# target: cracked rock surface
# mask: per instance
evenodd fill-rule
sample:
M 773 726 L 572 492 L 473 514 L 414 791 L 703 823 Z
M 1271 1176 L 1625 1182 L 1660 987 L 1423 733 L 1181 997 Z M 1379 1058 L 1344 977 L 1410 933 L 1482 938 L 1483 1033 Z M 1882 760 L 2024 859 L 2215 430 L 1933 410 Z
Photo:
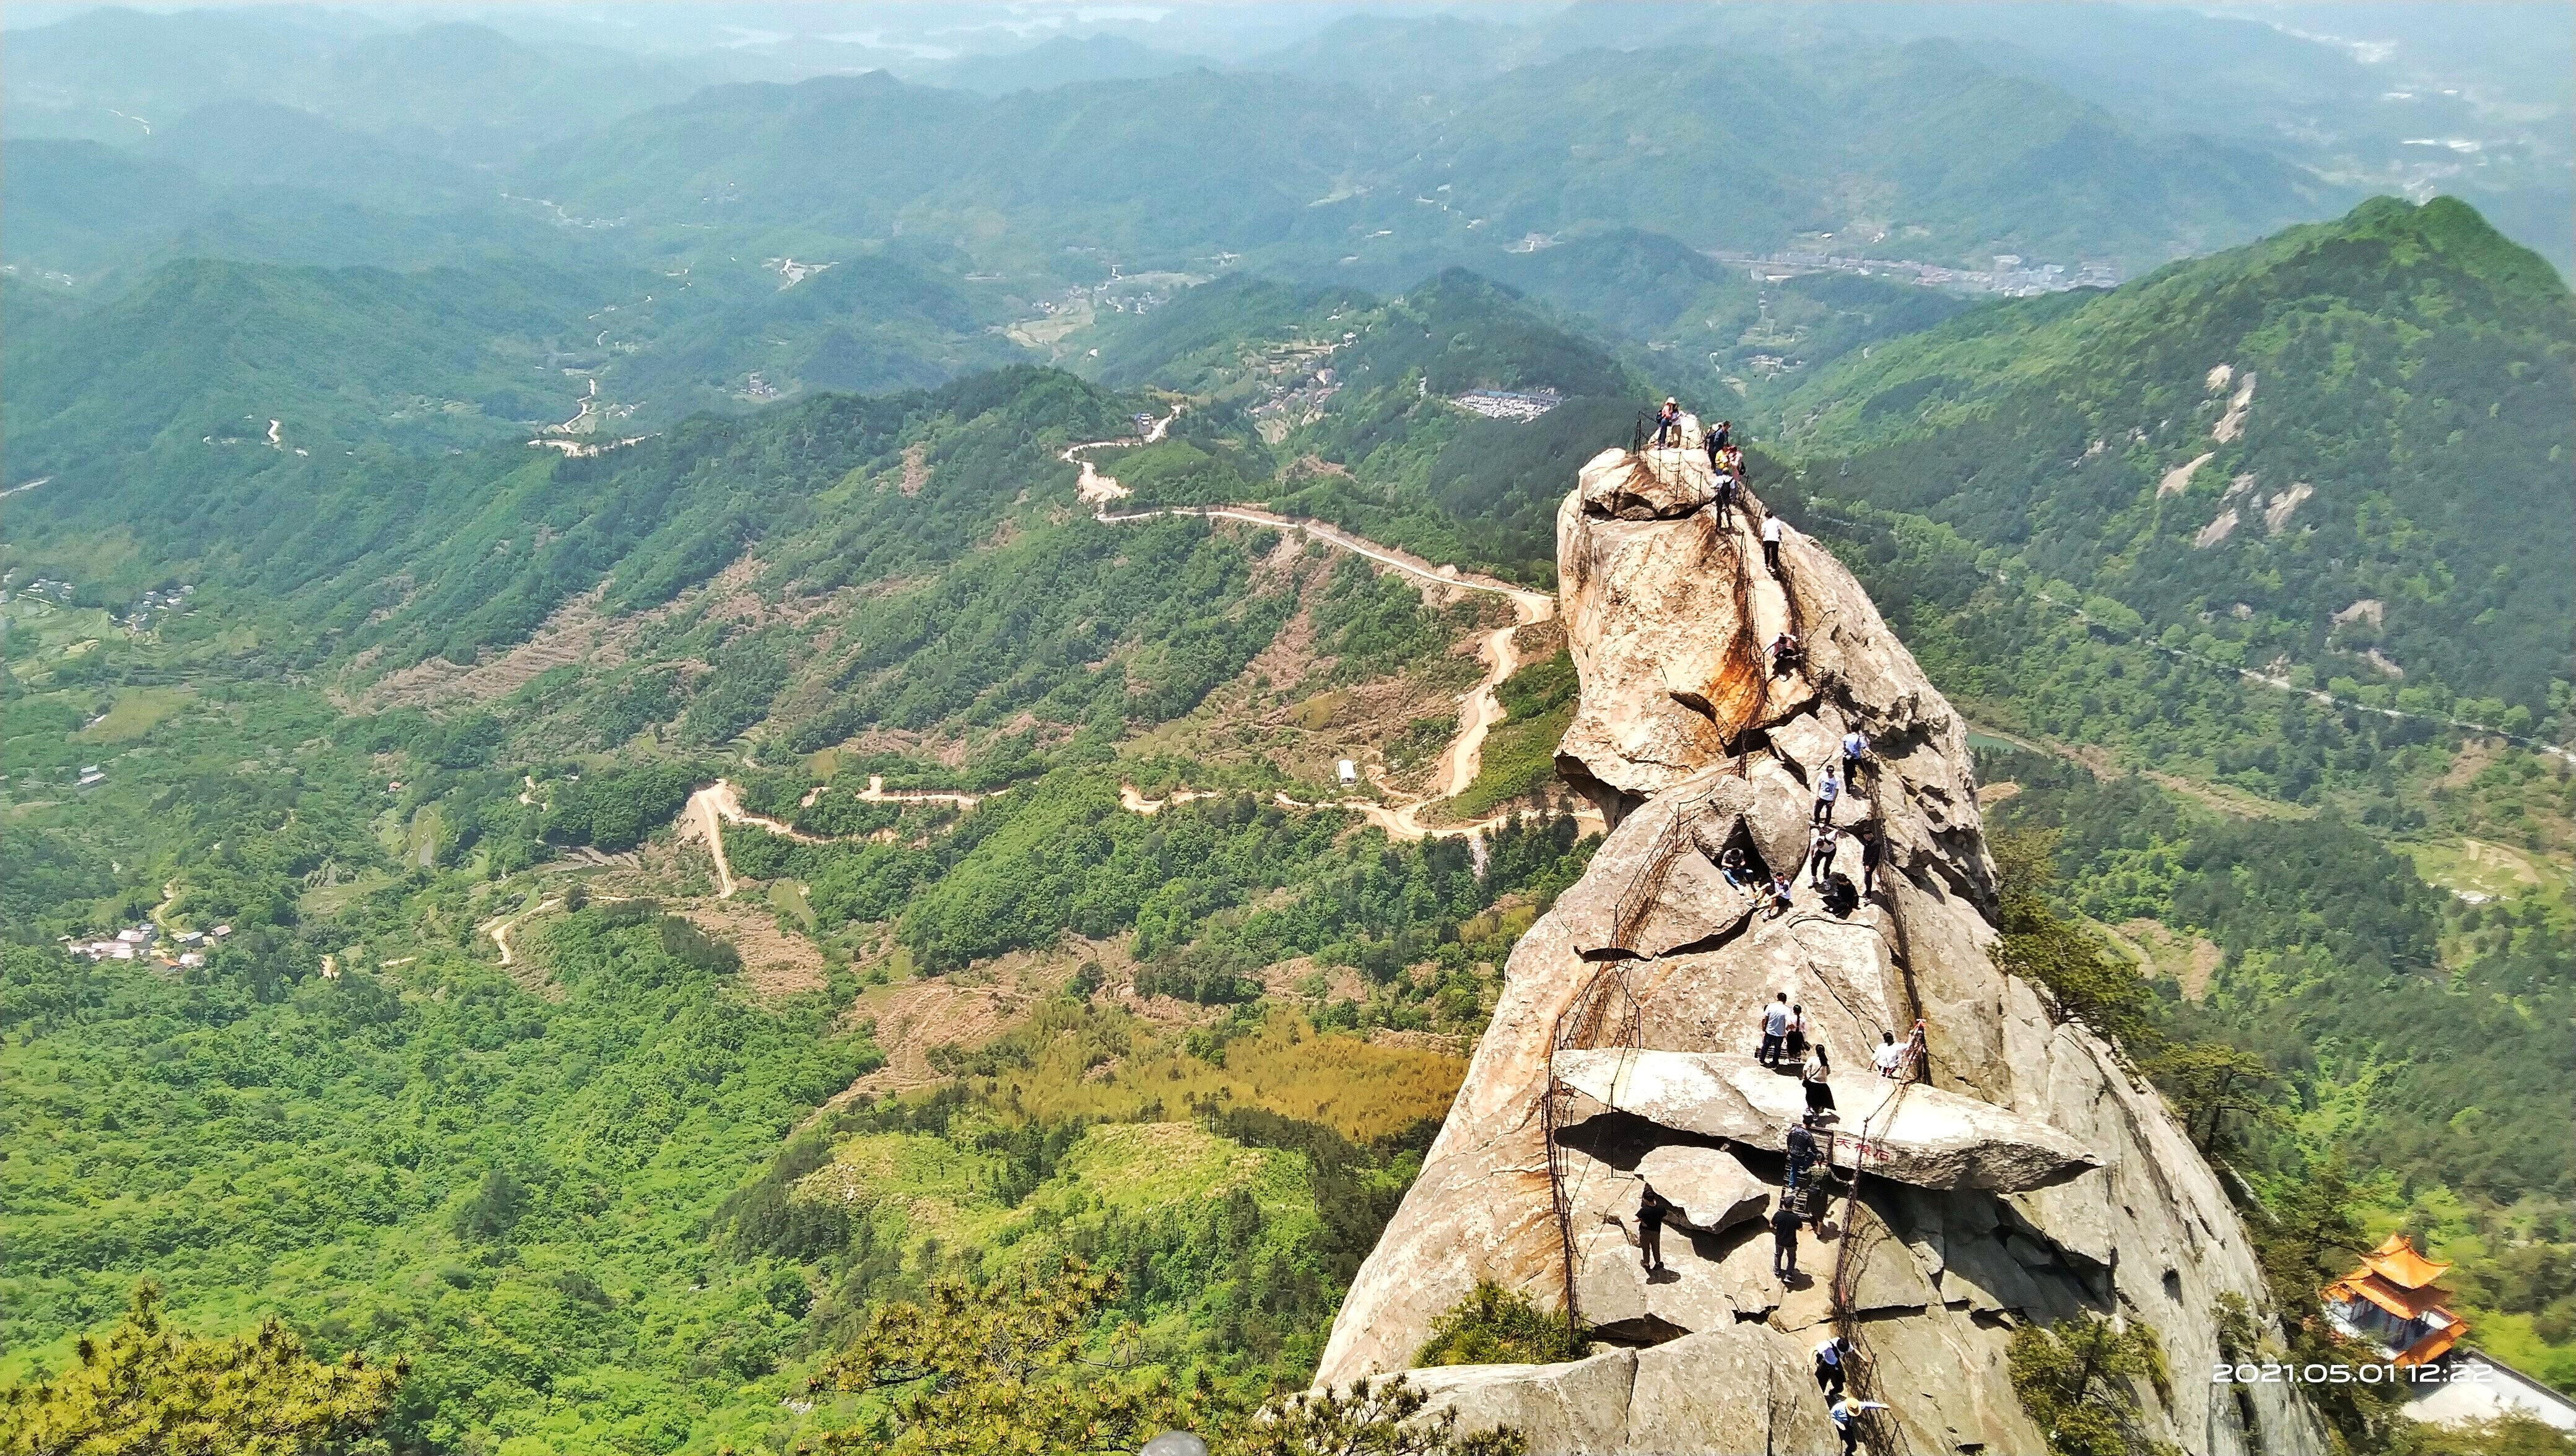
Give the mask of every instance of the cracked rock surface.
M 1763 568 L 1757 503 L 1717 521 L 1702 454 L 1609 450 L 1584 466 L 1558 517 L 1561 612 L 1582 688 L 1558 766 L 1614 825 L 1587 872 L 1514 948 L 1498 1005 L 1422 1172 L 1348 1292 L 1317 1373 L 1322 1385 L 1408 1368 L 1437 1319 L 1488 1278 L 1557 1310 L 1571 1294 L 1597 1338 L 1592 1357 L 1559 1365 L 1426 1369 L 1414 1378 L 1472 1427 L 1519 1426 L 1538 1452 L 1837 1450 L 1807 1354 L 1836 1317 L 1830 1275 L 1840 1257 L 1874 1398 L 1889 1401 L 1904 1450 L 2040 1451 L 2046 1444 L 2014 1397 L 2003 1355 L 2011 1324 L 2093 1312 L 2154 1325 L 2177 1375 L 2168 1394 L 2142 1390 L 2149 1436 L 2210 1456 L 2323 1456 L 2322 1430 L 2285 1386 L 2233 1392 L 2179 1376 L 2213 1363 L 2219 1296 L 2263 1293 L 2250 1241 L 2208 1164 L 2113 1048 L 1993 962 L 1995 871 L 1984 845 L 1963 724 L 1834 557 L 1793 529 L 1784 534 L 1780 578 Z M 1803 1105 L 1796 1080 L 1754 1062 L 1763 1008 L 1785 991 L 1832 1056 L 1839 1130 L 1856 1134 L 1887 1096 L 1869 1052 L 1925 1022 L 1928 1074 L 1872 1133 L 1853 1196 L 1833 1203 L 1822 1240 L 1801 1234 L 1800 1274 L 1774 1278 L 1765 1214 L 1783 1182 L 1782 1130 Z M 1875 830 L 1887 845 L 1877 893 L 1846 918 L 1826 913 L 1802 876 L 1792 911 L 1775 919 L 1723 883 L 1711 857 L 1732 845 L 1787 874 L 1805 857 L 1816 778 L 1853 727 L 1871 740 L 1872 760 L 1835 806 L 1834 823 Z M 1681 1206 L 1661 1239 L 1669 1274 L 1641 1269 L 1634 1210 L 1646 1180 Z M 1557 1220 L 1544 1103 L 1554 1085 L 1561 1117 L 1556 1160 L 1570 1215 Z M 1785 629 L 1804 642 L 1804 668 L 1773 677 L 1765 649 Z M 1835 866 L 1859 881 L 1856 845 Z M 1568 1019 L 1579 998 L 1604 1014 Z

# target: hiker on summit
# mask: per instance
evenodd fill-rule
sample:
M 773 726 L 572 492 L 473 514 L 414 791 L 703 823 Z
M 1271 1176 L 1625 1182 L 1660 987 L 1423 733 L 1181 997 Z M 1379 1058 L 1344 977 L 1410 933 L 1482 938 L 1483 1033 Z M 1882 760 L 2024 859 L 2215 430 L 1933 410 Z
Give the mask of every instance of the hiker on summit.
M 1829 822 L 1817 827 L 1812 837 L 1808 859 L 1811 886 L 1822 890 L 1839 848 L 1840 834 Z
M 1782 576 L 1781 550 L 1784 528 L 1778 516 L 1766 516 L 1761 527 L 1760 537 L 1766 565 L 1771 574 L 1776 578 Z
M 1800 1071 L 1807 1111 L 1811 1114 L 1839 1113 L 1829 1082 L 1831 1069 L 1825 1048 L 1821 1042 L 1812 1045 L 1806 1062 Z
M 1737 475 L 1718 463 L 1717 452 L 1712 451 L 1712 468 L 1715 473 L 1714 501 L 1717 524 L 1723 528 L 1732 529 L 1733 512 L 1739 501 L 1740 489 Z
M 1775 1209 L 1768 1219 L 1775 1241 L 1773 1268 L 1774 1275 L 1785 1279 L 1796 1274 L 1797 1231 L 1801 1220 L 1790 1199 L 1784 1194 L 1777 1202 Z
M 1711 452 L 1713 457 L 1717 452 L 1726 450 L 1730 447 L 1732 426 L 1730 421 L 1721 420 L 1711 433 Z
M 1679 442 L 1680 420 L 1680 411 L 1675 397 L 1668 397 L 1656 414 L 1656 427 L 1653 443 L 1657 449 Z
M 1642 1263 L 1647 1274 L 1663 1272 L 1666 1267 L 1661 1254 L 1661 1239 L 1664 1223 L 1674 1205 L 1646 1183 L 1637 1213 Z
M 1829 1414 L 1841 1439 L 1843 1456 L 1852 1456 L 1860 1438 L 1859 1416 L 1867 1411 L 1891 1409 L 1886 1403 L 1866 1400 L 1856 1401 L 1846 1397 L 1832 1402 Z
M 1701 443 L 1706 454 L 1713 474 L 1719 473 L 1721 456 L 1725 446 L 1724 425 L 1704 430 Z
M 1817 785 L 1812 822 L 1819 825 L 1830 825 L 1842 785 L 1832 764 L 1828 763 L 1821 772 Z
M 1792 1015 L 1786 992 L 1779 993 L 1774 1003 L 1765 1009 L 1762 1021 L 1762 1034 L 1756 1061 L 1765 1066 L 1777 1067 L 1781 1059 Z
M 1842 1396 L 1846 1380 L 1845 1359 L 1853 1352 L 1850 1340 L 1836 1333 L 1818 1344 L 1813 1351 L 1815 1379 L 1829 1404 Z

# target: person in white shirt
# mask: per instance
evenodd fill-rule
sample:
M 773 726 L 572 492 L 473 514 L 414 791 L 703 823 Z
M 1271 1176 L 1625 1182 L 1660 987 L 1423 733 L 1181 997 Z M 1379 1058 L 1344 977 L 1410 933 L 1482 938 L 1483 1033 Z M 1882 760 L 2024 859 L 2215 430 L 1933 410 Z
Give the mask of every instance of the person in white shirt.
M 1842 787 L 1832 763 L 1828 763 L 1822 771 L 1817 786 L 1812 822 L 1818 825 L 1827 825 L 1831 823 L 1834 807 Z
M 1892 1032 L 1883 1033 L 1883 1044 L 1873 1052 L 1873 1060 L 1881 1077 L 1894 1078 L 1898 1076 L 1903 1058 L 1903 1048 L 1899 1046 Z
M 1855 727 L 1846 733 L 1840 741 L 1843 759 L 1843 777 L 1848 782 L 1855 780 L 1862 761 L 1868 753 L 1869 745 L 1864 735 Z
M 1779 1063 L 1791 1023 L 1792 1014 L 1786 994 L 1782 992 L 1770 1006 L 1765 1009 L 1762 1024 L 1762 1039 L 1756 1059 L 1765 1066 L 1775 1066 Z
M 1850 1456 L 1855 1451 L 1860 1435 L 1858 1417 L 1867 1411 L 1891 1409 L 1886 1403 L 1846 1398 L 1835 1400 L 1829 1408 L 1829 1415 L 1841 1439 L 1844 1456 Z
M 1851 1351 L 1850 1341 L 1837 1333 L 1814 1347 L 1814 1371 L 1818 1384 L 1829 1404 L 1842 1396 L 1846 1382 L 1845 1358 Z
M 1820 889 L 1824 887 L 1826 877 L 1830 872 L 1839 844 L 1839 834 L 1833 826 L 1826 824 L 1817 828 L 1812 837 L 1808 862 L 1811 886 Z
M 1766 516 L 1761 527 L 1761 540 L 1767 568 L 1775 578 L 1782 575 L 1781 557 L 1780 553 L 1784 530 L 1783 524 L 1777 516 Z

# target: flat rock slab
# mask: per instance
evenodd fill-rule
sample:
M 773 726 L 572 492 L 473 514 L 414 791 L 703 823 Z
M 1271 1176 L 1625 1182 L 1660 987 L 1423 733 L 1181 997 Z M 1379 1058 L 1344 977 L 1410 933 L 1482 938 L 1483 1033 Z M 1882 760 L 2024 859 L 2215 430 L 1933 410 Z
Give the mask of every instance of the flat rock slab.
M 1870 1075 L 1843 1073 L 1829 1081 L 1843 1114 L 1834 1141 L 1835 1162 L 1925 1188 L 2025 1192 L 2065 1182 L 2100 1164 L 2099 1157 L 2053 1125 L 1983 1102 L 1921 1084 L 1911 1086 L 1886 1127 L 1870 1126 L 1866 1145 L 1856 1142 L 1862 1123 L 1887 1100 L 1898 1084 Z M 1558 1053 L 1554 1074 L 1581 1095 L 1564 1117 L 1567 1126 L 1614 1109 L 1674 1130 L 1731 1141 L 1767 1151 L 1784 1147 L 1786 1132 L 1805 1113 L 1803 1095 L 1797 1082 L 1739 1054 L 1603 1050 Z

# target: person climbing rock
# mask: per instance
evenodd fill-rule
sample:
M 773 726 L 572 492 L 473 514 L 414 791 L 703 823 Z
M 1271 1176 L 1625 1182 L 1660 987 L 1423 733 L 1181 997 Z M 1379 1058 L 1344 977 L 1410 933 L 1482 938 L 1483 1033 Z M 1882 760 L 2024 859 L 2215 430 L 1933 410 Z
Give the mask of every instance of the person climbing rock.
M 1785 1278 L 1797 1272 L 1797 1235 L 1800 1219 L 1789 1197 L 1785 1193 L 1777 1202 L 1775 1209 L 1768 1219 L 1775 1241 L 1773 1268 L 1775 1276 Z
M 1846 781 L 1853 781 L 1869 751 L 1868 741 L 1858 728 L 1854 727 L 1842 737 L 1843 774 Z
M 1900 1075 L 1903 1057 L 1903 1048 L 1898 1045 L 1892 1031 L 1883 1032 L 1883 1044 L 1873 1052 L 1873 1059 L 1879 1075 L 1884 1078 L 1896 1078 Z
M 1873 1401 L 1857 1401 L 1846 1398 L 1835 1400 L 1830 1407 L 1829 1414 L 1841 1439 L 1843 1456 L 1852 1456 L 1860 1437 L 1859 1417 L 1867 1411 L 1891 1409 L 1885 1403 Z
M 1668 397 L 1656 414 L 1656 428 L 1653 443 L 1658 449 L 1677 442 L 1679 438 L 1680 414 L 1676 398 Z
M 1781 1060 L 1792 1014 L 1786 992 L 1781 992 L 1772 1005 L 1765 1008 L 1762 1023 L 1762 1036 L 1756 1060 L 1763 1065 L 1776 1067 Z
M 1775 638 L 1769 649 L 1772 677 L 1784 677 L 1802 667 L 1803 661 L 1801 645 L 1795 635 L 1785 630 Z
M 1877 874 L 1885 853 L 1884 837 L 1875 830 L 1864 828 L 1860 835 L 1860 860 L 1862 871 L 1861 893 L 1866 896 L 1875 896 L 1877 888 Z
M 1820 1042 L 1813 1044 L 1800 1073 L 1807 1111 L 1811 1116 L 1837 1113 L 1834 1096 L 1829 1083 L 1831 1069 L 1825 1046 Z
M 1781 549 L 1784 532 L 1783 524 L 1777 516 L 1766 516 L 1762 524 L 1760 535 L 1766 566 L 1775 579 L 1782 576 Z
M 1649 1185 L 1645 1184 L 1637 1214 L 1642 1262 L 1646 1273 L 1664 1272 L 1665 1266 L 1660 1250 L 1664 1223 L 1673 1205 Z
M 1787 1173 L 1786 1190 L 1795 1192 L 1808 1171 L 1820 1158 L 1819 1146 L 1813 1130 L 1812 1119 L 1804 1117 L 1789 1130 L 1786 1138 L 1785 1155 Z
M 1830 825 L 1842 785 L 1832 764 L 1828 763 L 1822 771 L 1817 784 L 1812 823 L 1819 825 Z
M 1751 868 L 1744 850 L 1739 846 L 1728 846 L 1720 855 L 1718 865 L 1725 882 L 1732 888 L 1750 897 L 1756 895 Z
M 1852 1352 L 1852 1346 L 1846 1337 L 1836 1334 L 1819 1343 L 1813 1353 L 1815 1378 L 1829 1405 L 1843 1395 L 1846 1382 L 1845 1360 Z
M 1817 826 L 1812 837 L 1808 858 L 1811 886 L 1822 890 L 1838 851 L 1841 835 L 1829 822 Z
M 1733 514 L 1740 494 L 1737 474 L 1721 467 L 1713 457 L 1712 467 L 1715 472 L 1714 500 L 1717 524 L 1722 528 L 1732 529 Z
M 1770 892 L 1770 907 L 1767 918 L 1775 920 L 1789 911 L 1794 905 L 1794 882 L 1788 874 L 1775 872 L 1772 877 Z

